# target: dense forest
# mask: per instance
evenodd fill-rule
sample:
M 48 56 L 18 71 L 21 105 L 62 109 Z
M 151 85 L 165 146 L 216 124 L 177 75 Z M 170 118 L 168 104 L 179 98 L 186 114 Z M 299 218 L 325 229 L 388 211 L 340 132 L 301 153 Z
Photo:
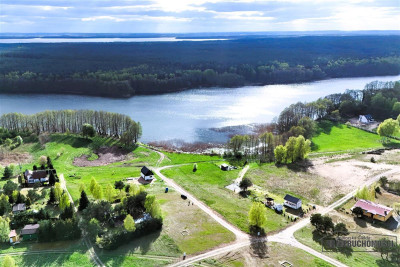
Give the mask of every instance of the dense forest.
M 324 119 L 336 120 L 345 119 L 363 114 L 371 114 L 375 119 L 380 120 L 391 118 L 396 118 L 400 113 L 400 82 L 376 82 L 368 83 L 363 90 L 346 90 L 345 93 L 332 94 L 312 102 L 306 103 L 299 102 L 291 105 L 283 110 L 280 114 L 277 123 L 277 128 L 280 133 L 284 133 L 289 131 L 294 127 L 298 126 L 299 121 L 305 117 L 315 120 Z
M 121 114 L 103 111 L 85 110 L 60 110 L 56 111 L 45 111 L 30 115 L 14 113 L 3 114 L 0 118 L 0 145 L 5 138 L 13 138 L 19 135 L 24 136 L 28 136 L 32 133 L 36 135 L 43 133 L 70 133 L 90 135 L 92 136 L 96 135 L 119 138 L 128 145 L 138 141 L 142 133 L 142 129 L 140 123 L 132 120 L 129 116 Z M 86 132 L 85 126 L 89 126 L 89 132 Z M 90 129 L 93 129 L 91 134 Z
M 46 44 L 0 44 L 0 93 L 45 93 L 94 95 L 112 97 L 127 97 L 137 94 L 159 94 L 193 88 L 218 86 L 223 87 L 233 87 L 247 85 L 305 82 L 329 78 L 386 75 L 396 75 L 400 73 L 400 36 L 305 36 L 297 37 L 245 38 L 234 40 L 197 42 L 155 42 L 133 43 L 68 43 Z

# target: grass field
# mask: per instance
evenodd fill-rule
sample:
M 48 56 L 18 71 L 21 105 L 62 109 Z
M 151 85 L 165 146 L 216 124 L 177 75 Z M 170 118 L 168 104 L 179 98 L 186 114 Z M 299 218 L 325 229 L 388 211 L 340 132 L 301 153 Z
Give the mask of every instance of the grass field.
M 50 250 L 63 250 L 73 252 L 77 251 L 82 252 L 86 252 L 87 248 L 80 239 L 73 241 L 61 241 L 46 243 L 40 243 L 33 241 L 26 241 L 16 245 L 11 246 L 7 243 L 0 243 L 0 254 L 8 253 L 23 252 L 33 251 Z
M 211 259 L 204 260 L 209 266 L 222 267 L 235 267 L 254 266 L 283 267 L 279 262 L 285 261 L 290 262 L 294 266 L 323 267 L 331 267 L 332 265 L 300 249 L 288 245 L 272 242 L 268 242 L 265 248 L 266 249 L 266 253 L 260 257 L 258 248 L 252 245 L 248 248 L 245 248 Z M 205 266 L 201 264 L 197 264 L 198 267 Z
M 96 265 L 91 263 L 88 253 L 80 252 L 74 252 L 72 253 L 50 253 L 38 255 L 25 255 L 13 256 L 14 261 L 15 259 L 16 266 L 33 267 L 41 266 L 42 267 L 78 267 L 76 266 L 83 267 L 91 267 Z M 0 258 L 0 265 L 2 262 L 3 258 Z
M 227 172 L 221 171 L 218 165 L 213 163 L 199 163 L 197 172 L 193 172 L 193 165 L 188 165 L 167 169 L 163 171 L 166 176 L 173 179 L 187 190 L 193 194 L 207 205 L 218 212 L 234 225 L 247 232 L 249 231 L 248 218 L 248 214 L 251 204 L 251 200 L 240 196 L 225 188 L 227 185 L 231 184 L 233 180 L 237 178 L 240 170 L 235 170 Z M 287 225 L 287 221 L 284 217 L 277 214 L 274 211 L 267 209 L 268 222 L 266 228 L 267 233 L 281 228 Z
M 76 240 L 72 241 L 61 241 L 45 243 L 40 243 L 32 241 L 28 242 L 27 241 L 11 246 L 7 243 L 0 243 L 0 255 L 2 254 L 24 252 L 34 252 L 46 250 L 61 250 L 65 253 L 47 253 L 31 255 L 19 255 L 14 257 L 17 266 L 27 266 L 31 267 L 38 266 L 67 266 L 71 267 L 76 266 L 95 266 L 90 262 L 90 258 L 87 253 L 87 249 L 82 240 Z M 1 256 L 0 259 L 0 265 L 3 258 Z
M 325 179 L 309 172 L 301 170 L 297 167 L 293 165 L 286 165 L 278 166 L 272 163 L 268 163 L 260 165 L 252 163 L 250 168 L 244 176 L 252 180 L 253 184 L 259 186 L 274 198 L 276 203 L 283 203 L 283 198 L 287 193 L 300 198 L 305 205 L 309 202 L 317 204 L 325 203 L 331 200 L 326 198 L 322 189 L 324 188 Z
M 164 219 L 164 225 L 162 231 L 131 242 L 119 248 L 115 251 L 106 251 L 98 250 L 100 256 L 108 265 L 113 266 L 127 265 L 140 266 L 152 265 L 151 261 L 147 262 L 134 256 L 136 254 L 142 254 L 156 256 L 165 256 L 175 258 L 179 256 L 184 252 L 191 254 L 197 253 L 234 240 L 234 235 L 213 220 L 196 206 L 189 206 L 180 198 L 180 194 L 171 189 L 168 194 L 164 193 L 165 185 L 162 180 L 158 179 L 151 184 L 145 186 L 147 191 L 151 194 L 155 194 L 161 205 Z M 73 164 L 74 159 L 83 155 L 93 155 L 94 147 L 115 145 L 115 141 L 111 139 L 96 138 L 92 141 L 76 136 L 68 135 L 52 135 L 50 141 L 43 146 L 39 144 L 25 144 L 17 149 L 21 152 L 30 152 L 33 157 L 33 162 L 23 166 L 23 170 L 27 168 L 31 169 L 33 164 L 38 164 L 38 160 L 41 155 L 50 156 L 58 174 L 63 173 L 67 181 L 67 186 L 75 201 L 79 198 L 79 186 L 82 182 L 88 188 L 92 176 L 104 187 L 109 183 L 129 177 L 139 177 L 140 169 L 143 165 L 155 165 L 159 158 L 157 153 L 141 147 L 136 148 L 129 156 L 127 160 L 102 166 L 90 167 L 78 167 Z M 7 245 L 3 251 L 10 252 L 34 250 L 35 244 L 23 244 L 15 249 Z M 186 161 L 191 160 L 185 155 L 178 158 Z M 109 255 L 118 255 L 115 260 Z M 97 157 L 91 156 L 94 161 Z M 62 156 L 57 157 L 58 152 Z M 47 248 L 36 248 L 42 250 Z M 189 155 L 192 159 L 195 156 Z
M 220 156 L 216 155 L 214 156 L 198 154 L 184 153 L 178 153 L 162 152 L 164 153 L 166 157 L 162 163 L 162 166 L 179 164 L 190 163 L 194 163 L 210 161 L 216 161 L 223 160 Z
M 67 182 L 68 189 L 75 201 L 79 199 L 79 186 L 82 182 L 87 189 L 93 176 L 104 189 L 108 183 L 114 184 L 114 182 L 128 177 L 138 177 L 140 174 L 140 168 L 144 165 L 154 165 L 157 161 L 159 157 L 157 153 L 141 147 L 137 147 L 133 152 L 128 155 L 129 159 L 125 161 L 112 163 L 104 166 L 88 167 L 78 167 L 73 165 L 74 158 L 84 155 L 93 155 L 93 149 L 102 146 L 109 146 L 116 145 L 115 139 L 97 137 L 92 140 L 73 135 L 69 135 L 53 134 L 51 138 L 50 142 L 46 143 L 43 148 L 40 144 L 26 144 L 18 148 L 17 151 L 32 153 L 33 158 L 33 162 L 22 166 L 22 170 L 31 169 L 33 164 L 37 164 L 41 155 L 50 156 L 58 174 L 63 174 Z M 61 156 L 57 157 L 58 152 Z
M 348 254 L 350 255 L 343 254 L 339 252 L 328 252 L 330 257 L 334 258 L 343 263 L 349 266 L 356 267 L 363 267 L 367 266 L 371 267 L 375 266 L 384 267 L 393 267 L 395 266 L 381 258 L 379 253 L 367 253 L 355 252 Z M 295 232 L 294 237 L 300 242 L 318 251 L 322 251 L 322 247 L 317 241 L 321 237 L 315 236 L 313 240 L 313 226 L 309 225 Z
M 329 121 L 323 121 L 318 123 L 318 128 L 317 133 L 312 139 L 312 150 L 315 152 L 329 152 L 346 150 L 363 149 L 376 148 L 383 147 L 380 136 L 375 134 L 370 133 L 350 126 L 350 128 L 343 124 L 335 124 Z M 398 144 L 399 142 L 393 142 Z
M 106 266 L 115 267 L 133 267 L 131 266 L 138 267 L 160 266 L 165 266 L 169 264 L 171 261 L 167 259 L 152 259 L 138 258 L 137 256 L 131 255 L 126 256 L 116 255 L 107 255 L 102 258 L 103 262 L 107 262 L 105 264 Z
M 188 206 L 188 202 L 181 199 L 180 196 L 174 189 L 170 188 L 168 193 L 164 193 L 165 185 L 162 180 L 158 179 L 147 187 L 147 192 L 155 195 L 160 203 L 164 219 L 164 224 L 161 231 L 132 241 L 124 245 L 113 251 L 99 250 L 98 248 L 96 251 L 101 260 L 108 266 L 121 266 L 118 264 L 126 264 L 126 266 L 143 266 L 136 262 L 136 255 L 166 256 L 175 259 L 180 256 L 185 252 L 189 255 L 199 253 L 203 251 L 217 246 L 221 244 L 228 243 L 234 241 L 235 237 L 232 233 L 220 225 L 196 206 Z

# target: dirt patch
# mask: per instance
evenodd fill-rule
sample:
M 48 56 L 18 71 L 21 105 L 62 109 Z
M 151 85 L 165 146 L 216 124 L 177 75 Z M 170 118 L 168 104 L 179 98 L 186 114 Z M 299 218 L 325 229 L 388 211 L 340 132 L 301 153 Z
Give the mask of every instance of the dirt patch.
M 83 155 L 74 159 L 73 165 L 80 167 L 85 167 L 92 166 L 90 167 L 98 166 L 102 166 L 107 165 L 111 163 L 123 161 L 128 159 L 129 157 L 129 152 L 123 149 L 116 146 L 111 146 L 113 147 L 103 147 L 97 150 L 95 153 L 98 157 L 97 159 L 93 160 L 89 160 L 90 155 Z
M 349 160 L 340 161 L 328 163 L 322 160 L 318 160 L 314 161 L 314 165 L 311 172 L 323 177 L 327 178 L 328 183 L 326 184 L 333 189 L 338 187 L 345 190 L 339 190 L 344 193 L 348 192 L 355 188 L 360 186 L 371 177 L 375 174 L 382 172 L 386 170 L 393 169 L 394 165 L 383 164 L 379 164 L 367 162 L 363 162 L 356 160 L 351 159 Z
M 32 161 L 32 155 L 26 152 L 22 153 L 23 152 L 6 152 L 4 153 L 0 153 L 0 165 L 3 166 L 7 166 L 10 164 L 17 164 L 22 163 L 20 164 L 28 163 Z

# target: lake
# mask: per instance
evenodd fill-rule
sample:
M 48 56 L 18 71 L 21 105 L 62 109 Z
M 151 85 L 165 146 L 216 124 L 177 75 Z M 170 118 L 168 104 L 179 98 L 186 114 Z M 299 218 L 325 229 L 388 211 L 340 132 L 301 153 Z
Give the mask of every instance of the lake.
M 8 38 L 0 39 L 0 43 L 8 44 L 19 43 L 101 43 L 124 42 L 167 42 L 188 41 L 209 41 L 228 40 L 226 39 L 199 39 L 193 38 L 195 39 L 185 38 L 181 39 L 174 37 L 157 37 L 153 38 L 12 38 Z
M 400 80 L 400 75 L 393 76 L 332 79 L 308 83 L 283 85 L 249 86 L 237 88 L 220 88 L 198 89 L 169 94 L 145 96 L 135 96 L 128 99 L 114 99 L 95 97 L 67 95 L 0 95 L 0 114 L 15 112 L 30 114 L 45 110 L 64 109 L 83 109 L 104 110 L 126 114 L 130 116 L 136 121 L 140 121 L 143 128 L 143 136 L 141 141 L 146 142 L 178 139 L 188 142 L 224 142 L 229 138 L 227 133 L 210 129 L 216 128 L 269 122 L 281 112 L 286 106 L 299 101 L 305 101 L 309 102 L 332 93 L 341 93 L 348 89 L 363 89 L 365 84 L 374 81 L 395 81 Z

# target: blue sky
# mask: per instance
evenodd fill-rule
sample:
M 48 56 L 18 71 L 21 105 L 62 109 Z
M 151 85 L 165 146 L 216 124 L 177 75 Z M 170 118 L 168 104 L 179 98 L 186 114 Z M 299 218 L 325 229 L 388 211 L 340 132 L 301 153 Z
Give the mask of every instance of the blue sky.
M 400 30 L 400 0 L 283 0 L 279 1 L 269 0 L 152 0 L 145 1 L 121 0 L 0 0 L 0 32 L 14 32 L 29 33 L 33 32 L 50 33 L 64 32 L 123 33 L 160 33 L 211 32 L 264 31 L 289 31 L 342 30 L 346 31 L 359 30 Z

